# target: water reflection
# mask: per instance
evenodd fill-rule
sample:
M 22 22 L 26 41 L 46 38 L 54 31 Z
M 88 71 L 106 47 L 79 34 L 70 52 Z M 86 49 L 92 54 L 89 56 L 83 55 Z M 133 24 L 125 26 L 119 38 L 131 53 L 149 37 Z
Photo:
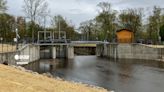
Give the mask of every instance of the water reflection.
M 164 63 L 155 61 L 137 60 L 111 60 L 103 58 L 98 58 L 95 56 L 78 56 L 71 60 L 58 59 L 54 60 L 41 60 L 37 62 L 29 64 L 26 68 L 31 69 L 40 73 L 51 72 L 54 76 L 58 76 L 63 78 L 66 80 L 76 81 L 99 86 L 103 87 L 107 89 L 112 89 L 116 91 L 117 92 L 163 92 L 164 88 L 164 79 L 163 81 L 164 75 Z

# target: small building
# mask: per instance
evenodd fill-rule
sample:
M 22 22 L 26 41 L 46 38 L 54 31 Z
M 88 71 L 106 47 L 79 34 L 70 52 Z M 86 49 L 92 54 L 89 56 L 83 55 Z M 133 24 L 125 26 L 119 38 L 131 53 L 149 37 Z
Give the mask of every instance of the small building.
M 125 29 L 121 29 L 122 30 L 118 30 L 116 33 L 117 37 L 117 42 L 120 43 L 132 43 L 134 39 L 134 34 L 131 30 Z

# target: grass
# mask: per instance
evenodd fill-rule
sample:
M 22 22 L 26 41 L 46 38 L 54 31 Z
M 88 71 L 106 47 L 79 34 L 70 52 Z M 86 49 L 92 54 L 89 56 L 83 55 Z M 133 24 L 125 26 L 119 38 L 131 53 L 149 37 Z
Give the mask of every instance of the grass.
M 50 78 L 47 77 L 42 75 L 26 72 L 22 70 L 15 69 L 14 67 L 6 66 L 0 64 L 0 92 L 108 92 L 108 91 L 102 88 L 96 88 L 90 87 L 84 84 L 75 83 L 61 80 L 60 79 Z
M 0 44 L 0 53 L 11 52 L 15 51 L 16 50 L 16 46 L 15 45 L 5 44 Z
M 96 44 L 75 44 L 77 45 L 73 45 L 76 47 L 96 47 Z

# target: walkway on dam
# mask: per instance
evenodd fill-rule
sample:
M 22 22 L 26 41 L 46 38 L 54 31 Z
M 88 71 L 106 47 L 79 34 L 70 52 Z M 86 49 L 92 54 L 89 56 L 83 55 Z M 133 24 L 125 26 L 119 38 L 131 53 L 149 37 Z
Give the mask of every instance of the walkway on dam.
M 71 41 L 71 43 L 34 43 L 34 45 L 45 46 L 49 46 L 54 45 L 52 46 L 59 45 L 67 45 L 79 47 L 96 47 L 97 44 L 102 44 L 105 42 L 99 41 Z

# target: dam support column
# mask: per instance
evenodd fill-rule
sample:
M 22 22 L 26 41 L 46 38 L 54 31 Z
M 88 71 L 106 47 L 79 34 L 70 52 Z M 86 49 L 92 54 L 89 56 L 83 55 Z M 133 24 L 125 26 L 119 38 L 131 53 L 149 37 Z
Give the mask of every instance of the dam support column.
M 67 58 L 69 59 L 73 59 L 74 57 L 74 47 L 72 46 L 67 46 Z
M 107 44 L 104 44 L 103 47 L 103 53 L 104 51 L 103 56 L 107 57 L 108 51 L 107 53 L 108 47 L 107 49 Z
M 103 44 L 97 44 L 96 47 L 96 56 L 101 57 L 99 56 L 103 56 L 104 51 L 103 50 Z
M 56 59 L 56 47 L 52 47 L 52 58 L 55 59 Z

